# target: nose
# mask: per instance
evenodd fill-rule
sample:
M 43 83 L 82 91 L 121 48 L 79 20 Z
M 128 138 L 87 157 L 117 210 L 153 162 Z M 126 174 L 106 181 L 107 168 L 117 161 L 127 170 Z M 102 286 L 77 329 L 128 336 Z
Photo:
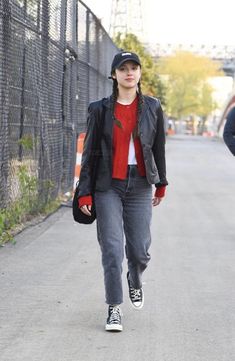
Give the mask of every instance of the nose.
M 132 68 L 131 67 L 129 68 L 128 66 L 126 71 L 128 75 L 132 73 Z

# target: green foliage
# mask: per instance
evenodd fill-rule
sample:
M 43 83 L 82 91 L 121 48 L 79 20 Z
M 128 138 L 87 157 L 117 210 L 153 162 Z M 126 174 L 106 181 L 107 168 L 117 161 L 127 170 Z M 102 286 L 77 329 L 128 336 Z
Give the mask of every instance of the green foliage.
M 37 214 L 43 213 L 46 214 L 50 213 L 56 209 L 59 205 L 59 200 L 51 200 L 50 195 L 50 191 L 54 186 L 52 180 L 45 180 L 42 185 L 47 197 L 39 197 L 38 190 L 39 187 L 38 180 L 35 176 L 30 175 L 26 165 L 21 165 L 19 168 L 19 175 L 18 175 L 20 191 L 21 196 L 8 207 L 4 209 L 0 209 L 0 245 L 4 244 L 5 242 L 10 241 L 14 242 L 14 239 L 12 235 L 12 232 L 16 226 L 26 221 Z
M 26 150 L 33 150 L 33 139 L 31 135 L 27 135 L 23 136 L 19 141 L 18 139 L 18 144 L 24 146 L 22 147 Z
M 154 61 L 152 57 L 144 47 L 135 35 L 130 33 L 123 38 L 119 32 L 114 41 L 119 48 L 127 51 L 131 51 L 137 53 L 141 60 L 142 68 L 142 73 L 141 80 L 142 90 L 144 94 L 157 97 L 160 99 L 162 104 L 165 105 L 165 97 L 166 89 L 164 85 L 159 76 L 158 66 Z
M 208 83 L 203 83 L 202 86 L 199 97 L 199 102 L 198 115 L 199 115 L 203 118 L 205 117 L 217 108 L 218 104 L 214 101 L 212 97 L 213 87 Z
M 18 175 L 20 188 L 21 200 L 22 201 L 21 208 L 24 209 L 24 213 L 29 213 L 27 212 L 33 213 L 34 209 L 37 209 L 37 202 L 38 180 L 36 176 L 32 176 L 28 168 L 24 163 L 19 166 Z M 33 139 L 31 135 L 25 135 L 17 142 L 26 150 L 33 150 Z
M 195 55 L 189 52 L 178 52 L 173 56 L 161 59 L 159 63 L 159 68 L 160 72 L 164 77 L 167 90 L 166 98 L 168 114 L 179 119 L 193 115 L 197 115 L 205 117 L 211 113 L 215 109 L 216 105 L 212 98 L 213 88 L 209 85 L 208 80 L 211 77 L 223 74 L 217 69 L 221 68 L 220 64 L 205 57 Z

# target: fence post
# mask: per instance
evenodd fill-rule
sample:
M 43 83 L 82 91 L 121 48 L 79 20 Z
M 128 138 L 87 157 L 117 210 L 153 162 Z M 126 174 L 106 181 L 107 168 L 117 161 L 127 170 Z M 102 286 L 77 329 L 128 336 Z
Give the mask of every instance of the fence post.
M 11 34 L 10 17 L 11 16 L 9 0 L 5 0 L 2 5 L 3 9 L 2 24 L 0 28 L 0 42 L 2 46 L 0 50 L 2 68 L 0 72 L 0 86 L 2 90 L 0 92 L 0 110 L 1 114 L 0 131 L 0 204 L 1 208 L 5 208 L 7 206 L 7 202 L 9 194 L 7 191 L 8 187 L 9 163 L 9 142 L 8 135 L 9 119 L 8 121 L 9 113 L 9 50 L 11 38 Z
M 22 30 L 23 44 L 23 51 L 22 66 L 21 85 L 21 102 L 20 119 L 19 138 L 19 140 L 21 140 L 23 136 L 24 130 L 24 122 L 25 102 L 25 85 L 26 65 L 26 54 L 25 35 L 25 26 Z M 18 155 L 19 161 L 22 161 L 23 153 L 23 149 L 22 144 L 19 144 L 19 148 Z M 24 21 L 26 21 L 27 7 L 27 0 L 24 0 Z
M 48 65 L 49 57 L 49 0 L 42 0 L 42 5 L 41 28 L 42 33 L 41 36 L 41 57 L 40 92 L 41 99 L 40 110 L 41 119 L 40 130 L 40 142 L 39 165 L 39 172 L 38 176 L 39 180 L 39 196 L 43 203 L 47 201 L 48 194 L 45 194 L 44 189 L 45 185 L 44 184 L 46 179 L 51 179 L 51 170 L 50 163 L 49 144 L 48 127 L 49 107 L 48 102 L 47 93 L 49 78 L 49 69 Z

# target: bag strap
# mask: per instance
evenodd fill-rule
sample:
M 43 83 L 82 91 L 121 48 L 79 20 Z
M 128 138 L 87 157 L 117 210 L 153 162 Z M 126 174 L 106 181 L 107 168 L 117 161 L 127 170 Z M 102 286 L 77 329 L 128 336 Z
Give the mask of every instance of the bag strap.
M 92 193 L 95 188 L 96 179 L 98 168 L 99 159 L 101 148 L 101 142 L 103 131 L 104 123 L 105 111 L 104 107 L 103 102 L 105 98 L 104 97 L 101 101 L 101 105 L 102 105 L 100 112 L 98 132 L 97 137 L 96 145 L 95 149 L 97 153 L 95 157 L 95 160 L 93 168 L 92 177 Z

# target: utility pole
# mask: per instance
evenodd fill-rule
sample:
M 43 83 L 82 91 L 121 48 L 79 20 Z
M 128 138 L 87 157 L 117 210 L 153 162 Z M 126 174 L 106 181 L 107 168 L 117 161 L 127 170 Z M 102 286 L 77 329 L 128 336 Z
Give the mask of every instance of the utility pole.
M 124 37 L 127 33 L 131 33 L 135 35 L 140 39 L 143 37 L 143 29 L 142 6 L 142 0 L 112 0 L 111 19 L 109 32 L 110 36 L 114 38 L 119 32 Z

